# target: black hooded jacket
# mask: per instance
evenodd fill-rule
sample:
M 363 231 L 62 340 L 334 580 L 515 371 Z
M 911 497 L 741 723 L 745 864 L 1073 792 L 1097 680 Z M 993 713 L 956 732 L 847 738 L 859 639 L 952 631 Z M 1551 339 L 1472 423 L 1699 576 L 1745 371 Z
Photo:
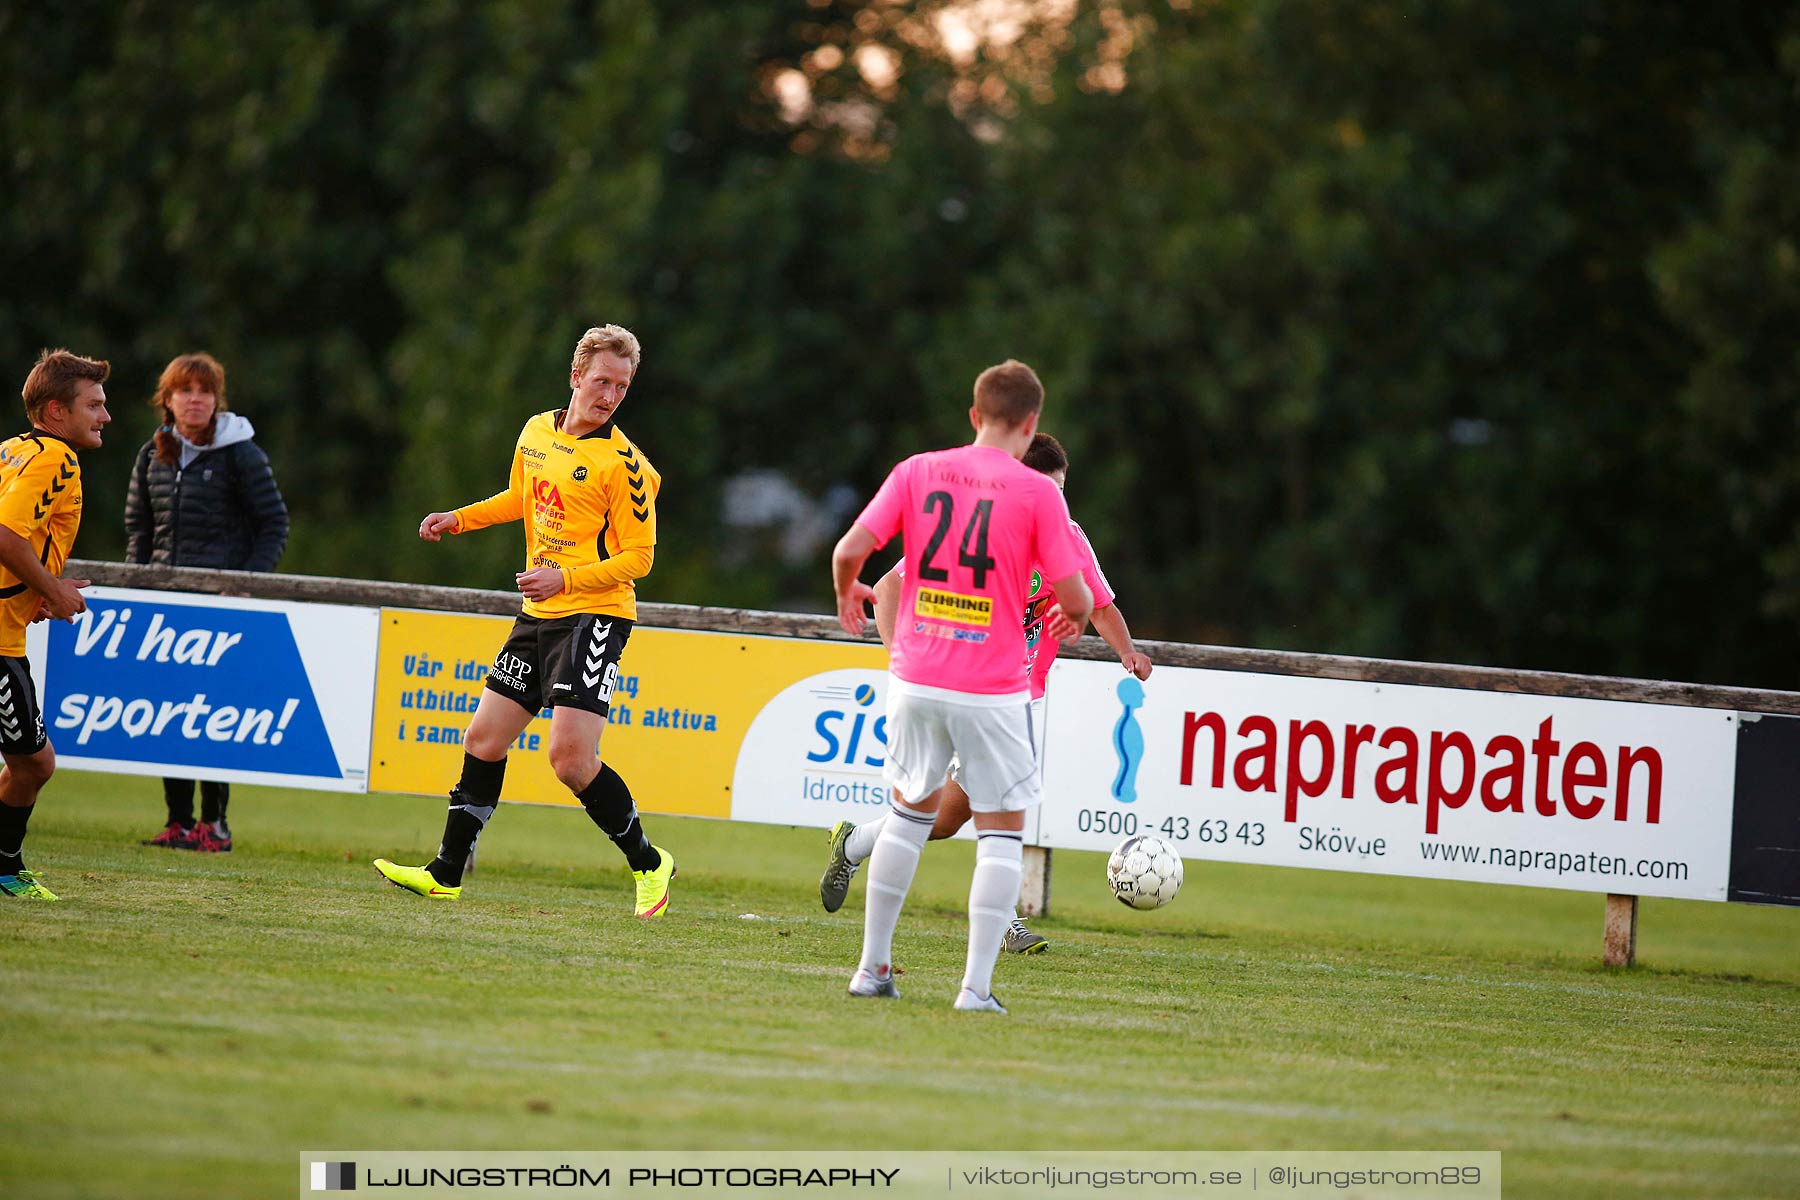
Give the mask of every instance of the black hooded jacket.
M 200 448 L 185 467 L 157 461 L 154 440 L 142 446 L 135 462 L 126 500 L 127 558 L 132 562 L 233 570 L 272 571 L 284 551 L 289 531 L 288 513 L 266 455 L 251 439 L 251 424 L 235 414 L 220 414 L 213 444 Z

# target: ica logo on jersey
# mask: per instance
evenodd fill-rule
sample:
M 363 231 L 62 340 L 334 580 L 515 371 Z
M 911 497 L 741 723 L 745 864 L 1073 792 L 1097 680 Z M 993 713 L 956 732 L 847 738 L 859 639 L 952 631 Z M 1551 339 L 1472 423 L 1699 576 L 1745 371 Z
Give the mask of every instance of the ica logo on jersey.
M 537 504 L 560 512 L 564 511 L 564 504 L 559 491 L 555 484 L 546 478 L 538 477 L 532 481 L 531 488 L 533 496 Z
M 825 688 L 814 693 L 824 700 L 838 703 L 819 712 L 814 722 L 815 742 L 805 757 L 811 762 L 820 764 L 831 763 L 878 768 L 885 766 L 886 716 L 872 713 L 877 690 L 867 683 L 853 688 Z M 852 703 L 846 707 L 841 704 L 846 698 Z

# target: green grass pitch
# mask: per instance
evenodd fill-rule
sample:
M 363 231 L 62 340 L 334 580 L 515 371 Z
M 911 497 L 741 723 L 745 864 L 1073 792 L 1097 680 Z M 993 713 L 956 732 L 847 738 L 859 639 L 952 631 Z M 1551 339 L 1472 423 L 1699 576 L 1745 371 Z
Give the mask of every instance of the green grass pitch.
M 1635 969 L 1600 968 L 1600 896 L 1189 861 L 1185 891 L 1164 911 L 1136 914 L 1110 899 L 1099 854 L 1057 853 L 1048 954 L 1001 960 L 994 985 L 1011 1017 L 954 1013 L 972 847 L 954 842 L 929 848 L 897 939 L 901 1002 L 850 1001 L 843 992 L 859 946 L 863 881 L 835 917 L 816 902 L 825 839 L 819 831 L 649 816 L 649 831 L 681 864 L 667 920 L 635 921 L 624 865 L 578 809 L 503 807 L 460 904 L 431 904 L 381 883 L 369 860 L 424 861 L 441 830 L 442 800 L 234 788 L 235 852 L 215 857 L 141 847 L 163 811 L 155 780 L 65 772 L 52 783 L 33 821 L 27 856 L 64 903 L 0 906 L 0 1058 L 10 1085 L 0 1126 L 0 1176 L 16 1196 L 288 1196 L 302 1149 L 624 1150 L 629 1149 L 1500 1149 L 1508 1197 L 1771 1197 L 1800 1195 L 1800 910 L 1645 900 Z

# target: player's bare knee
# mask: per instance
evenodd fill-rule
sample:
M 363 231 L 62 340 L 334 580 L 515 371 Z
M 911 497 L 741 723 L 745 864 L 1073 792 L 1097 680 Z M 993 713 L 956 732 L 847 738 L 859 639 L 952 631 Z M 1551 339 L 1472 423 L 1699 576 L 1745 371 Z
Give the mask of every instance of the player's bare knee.
M 928 840 L 932 841 L 945 840 L 953 837 L 961 830 L 967 819 L 966 811 L 959 818 L 940 809 L 937 814 Z
M 30 755 L 5 755 L 5 761 L 10 789 L 16 791 L 24 790 L 28 795 L 33 795 L 46 784 L 55 772 L 55 754 L 53 748 L 47 744 L 42 750 Z
M 591 782 L 600 769 L 591 749 L 559 746 L 553 743 L 549 750 L 550 764 L 559 781 L 573 792 L 579 792 Z
M 494 738 L 484 737 L 472 727 L 465 732 L 462 747 L 464 752 L 475 758 L 485 762 L 497 761 L 503 757 L 509 745 L 494 746 Z

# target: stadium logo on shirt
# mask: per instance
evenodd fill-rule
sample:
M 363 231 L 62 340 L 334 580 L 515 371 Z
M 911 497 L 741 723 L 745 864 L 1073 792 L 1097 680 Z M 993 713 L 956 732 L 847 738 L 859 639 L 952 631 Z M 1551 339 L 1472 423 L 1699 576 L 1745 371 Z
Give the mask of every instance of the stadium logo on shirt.
M 991 625 L 993 601 L 987 597 L 966 595 L 942 590 L 921 588 L 917 594 L 914 607 L 915 615 L 933 619 L 957 621 L 967 624 L 986 626 Z

